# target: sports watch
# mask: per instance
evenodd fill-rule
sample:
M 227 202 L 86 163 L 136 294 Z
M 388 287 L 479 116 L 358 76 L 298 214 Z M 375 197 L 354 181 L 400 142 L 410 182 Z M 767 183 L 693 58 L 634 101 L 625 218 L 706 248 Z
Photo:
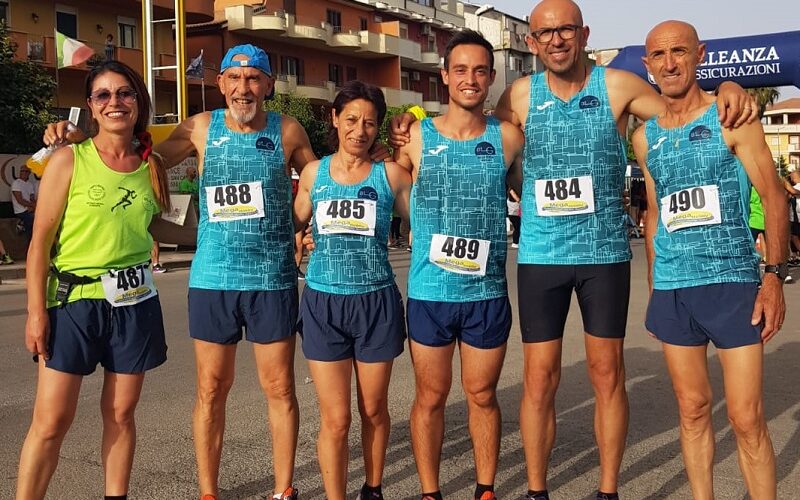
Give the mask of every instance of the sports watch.
M 772 265 L 766 265 L 764 269 L 764 274 L 771 273 L 776 274 L 782 282 L 788 274 L 788 266 L 786 262 Z

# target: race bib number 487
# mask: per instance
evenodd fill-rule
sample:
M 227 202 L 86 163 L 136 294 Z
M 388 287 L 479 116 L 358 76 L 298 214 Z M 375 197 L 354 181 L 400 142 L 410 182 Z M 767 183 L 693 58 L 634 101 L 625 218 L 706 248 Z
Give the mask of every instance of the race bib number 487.
M 447 271 L 460 274 L 467 274 L 485 276 L 490 244 L 489 240 L 485 240 L 465 238 L 438 234 L 432 236 L 429 258 L 430 262 Z
M 264 203 L 261 182 L 249 182 L 251 183 L 232 184 L 220 186 L 211 186 L 205 187 L 206 193 L 206 203 L 208 211 L 208 221 L 213 222 L 220 222 L 264 217 Z
M 376 201 L 363 199 L 336 199 L 318 202 L 314 216 L 319 234 L 354 234 L 368 236 L 374 236 L 376 223 Z
M 535 189 L 537 212 L 539 216 L 564 216 L 593 213 L 595 208 L 592 179 L 591 175 L 571 178 L 539 180 L 535 180 Z
M 714 185 L 707 185 L 682 190 L 669 194 L 661 199 L 661 208 L 660 212 L 662 223 L 668 232 L 690 227 L 718 224 L 722 223 L 720 207 L 718 187 Z
M 106 272 L 101 278 L 106 300 L 114 307 L 121 307 L 136 304 L 155 296 L 157 293 L 149 263 L 142 263 L 128 268 Z

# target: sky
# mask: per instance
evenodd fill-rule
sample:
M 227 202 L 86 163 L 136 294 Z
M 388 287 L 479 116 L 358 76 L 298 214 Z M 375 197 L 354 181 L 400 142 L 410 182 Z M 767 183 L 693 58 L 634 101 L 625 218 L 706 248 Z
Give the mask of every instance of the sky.
M 692 23 L 697 29 L 701 38 L 713 39 L 758 34 L 800 30 L 800 8 L 797 0 L 666 0 L 576 0 L 583 13 L 584 23 L 591 28 L 588 45 L 592 49 L 616 48 L 632 45 L 642 45 L 649 30 L 659 22 L 669 19 L 678 19 Z M 486 3 L 493 5 L 499 10 L 523 18 L 529 13 L 538 0 L 470 0 L 469 3 L 482 5 Z M 782 87 L 780 99 L 800 96 L 800 89 Z

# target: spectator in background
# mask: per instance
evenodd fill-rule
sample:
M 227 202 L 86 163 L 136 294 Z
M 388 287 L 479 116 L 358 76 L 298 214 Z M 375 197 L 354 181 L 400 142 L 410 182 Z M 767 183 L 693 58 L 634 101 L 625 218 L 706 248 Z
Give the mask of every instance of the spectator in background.
M 392 247 L 396 246 L 400 244 L 401 232 L 401 227 L 402 219 L 398 213 L 393 209 L 390 229 L 389 242 L 389 246 Z
M 112 34 L 108 34 L 106 38 L 105 47 L 105 56 L 107 61 L 114 60 L 114 43 Z
M 2 240 L 0 240 L 0 264 L 13 264 L 14 262 L 13 260 L 7 252 L 3 244 Z
M 509 219 L 513 227 L 512 248 L 518 248 L 521 222 L 520 215 L 521 215 L 520 208 L 520 198 L 514 189 L 509 189 L 507 200 L 508 219 Z
M 196 200 L 199 190 L 199 185 L 197 179 L 197 172 L 196 167 L 186 167 L 185 176 L 179 183 L 179 192 L 182 194 L 191 194 L 194 200 Z
M 22 165 L 18 178 L 14 180 L 11 187 L 12 195 L 12 203 L 15 216 L 19 219 L 24 229 L 24 233 L 27 241 L 30 242 L 32 234 L 34 215 L 36 204 L 35 187 L 34 183 L 30 180 L 31 172 L 28 167 Z
M 160 249 L 159 242 L 154 239 L 153 242 L 153 246 L 151 252 L 152 268 L 152 272 L 158 274 L 167 272 L 167 269 L 160 264 Z

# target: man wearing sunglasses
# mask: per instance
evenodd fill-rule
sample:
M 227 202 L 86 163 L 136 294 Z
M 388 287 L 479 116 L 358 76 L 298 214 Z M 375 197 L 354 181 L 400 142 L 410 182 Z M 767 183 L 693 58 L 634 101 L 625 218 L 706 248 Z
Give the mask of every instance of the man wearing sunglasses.
M 555 440 L 556 419 L 554 401 L 560 378 L 563 332 L 574 289 L 582 312 L 588 370 L 595 396 L 595 432 L 600 458 L 599 499 L 616 499 L 619 471 L 626 440 L 628 417 L 623 348 L 629 298 L 631 253 L 628 241 L 622 200 L 626 162 L 625 134 L 630 114 L 645 120 L 664 111 L 664 103 L 650 85 L 631 73 L 590 66 L 584 54 L 589 32 L 578 6 L 572 0 L 544 0 L 535 6 L 530 17 L 531 34 L 526 38 L 530 51 L 541 59 L 546 71 L 517 80 L 502 96 L 495 114 L 521 127 L 526 137 L 526 151 L 522 174 L 522 224 L 518 263 L 518 300 L 525 361 L 524 390 L 520 413 L 520 425 L 526 457 L 529 500 L 548 500 L 546 479 L 549 459 Z M 757 108 L 739 86 L 726 84 L 719 97 L 719 120 L 727 127 L 736 127 L 757 116 Z

